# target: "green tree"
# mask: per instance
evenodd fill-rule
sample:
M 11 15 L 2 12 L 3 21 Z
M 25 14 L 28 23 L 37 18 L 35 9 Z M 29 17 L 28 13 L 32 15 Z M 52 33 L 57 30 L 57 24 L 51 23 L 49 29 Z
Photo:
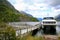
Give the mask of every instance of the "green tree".
M 20 15 L 16 13 L 15 12 L 14 10 L 4 4 L 0 4 L 0 21 L 7 22 L 19 21 L 20 21 L 19 17 Z
M 1 21 L 6 22 L 13 22 L 26 21 L 37 21 L 37 19 L 36 19 L 32 16 L 30 16 L 26 13 L 22 12 L 22 13 L 18 11 L 6 0 L 0 0 L 0 23 Z
M 1 39 L 0 40 L 5 40 L 3 39 L 8 40 L 16 40 L 16 34 L 14 29 L 10 26 L 5 23 L 1 22 L 0 25 L 0 35 Z

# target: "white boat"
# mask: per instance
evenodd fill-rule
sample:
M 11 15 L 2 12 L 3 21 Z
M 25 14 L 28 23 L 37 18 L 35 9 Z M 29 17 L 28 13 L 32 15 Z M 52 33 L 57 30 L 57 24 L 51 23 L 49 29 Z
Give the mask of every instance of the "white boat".
M 52 35 L 56 34 L 56 29 L 57 21 L 52 17 L 44 17 L 42 21 L 42 26 L 44 34 L 52 34 Z
M 44 19 L 43 17 L 42 24 L 43 25 L 57 25 L 57 21 L 52 17 L 45 17 Z

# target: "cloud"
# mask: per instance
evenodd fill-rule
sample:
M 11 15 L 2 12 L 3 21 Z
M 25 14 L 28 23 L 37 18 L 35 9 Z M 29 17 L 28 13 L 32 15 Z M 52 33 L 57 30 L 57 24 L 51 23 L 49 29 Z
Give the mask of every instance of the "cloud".
M 54 9 L 58 9 L 56 10 L 60 9 L 60 5 L 54 7 L 56 8 Z
M 23 10 L 27 9 L 26 8 L 27 5 L 28 7 L 28 5 L 24 3 L 18 3 L 14 5 L 15 8 L 20 11 Z
M 51 6 L 57 8 L 55 9 L 60 9 L 60 0 L 46 0 L 47 3 Z
M 14 6 L 17 10 L 21 11 L 22 9 L 22 11 L 25 10 L 26 10 L 26 9 L 29 5 L 23 2 L 25 1 L 21 0 L 14 0 L 16 1 L 16 5 L 15 3 Z
M 53 17 L 60 13 L 60 8 L 59 10 L 60 6 L 60 3 L 58 1 L 60 0 L 15 0 L 15 4 L 13 4 L 16 9 L 20 11 L 24 11 L 29 14 L 33 15 L 33 16 L 38 18 L 43 17 L 41 18 L 48 16 L 53 16 Z M 12 0 L 10 0 L 10 1 L 11 1 Z M 57 7 L 57 5 L 58 5 L 58 6 Z
M 55 6 L 60 5 L 60 0 L 46 0 L 47 3 L 53 6 Z
M 6 0 L 9 1 L 12 5 L 16 4 L 16 1 L 14 0 Z

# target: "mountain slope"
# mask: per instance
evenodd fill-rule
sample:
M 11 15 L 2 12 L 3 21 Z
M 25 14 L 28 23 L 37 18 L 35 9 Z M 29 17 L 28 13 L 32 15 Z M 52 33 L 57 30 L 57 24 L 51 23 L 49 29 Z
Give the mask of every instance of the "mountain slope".
M 0 0 L 0 21 L 7 22 L 13 22 L 26 21 L 39 21 L 37 19 L 31 16 L 29 16 L 26 14 L 22 13 L 18 11 L 6 0 Z
M 19 12 L 22 14 L 24 14 L 28 16 L 33 17 L 32 15 L 25 13 L 27 12 L 21 11 Z
M 36 18 L 40 21 L 44 20 L 41 18 L 40 18 Z
M 60 21 L 60 14 L 56 16 L 55 19 L 58 21 Z

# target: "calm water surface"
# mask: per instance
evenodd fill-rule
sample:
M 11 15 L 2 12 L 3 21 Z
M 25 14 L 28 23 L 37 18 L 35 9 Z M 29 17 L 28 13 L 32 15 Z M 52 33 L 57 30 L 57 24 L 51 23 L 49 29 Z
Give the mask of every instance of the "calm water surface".
M 59 27 L 60 23 L 60 22 L 57 22 L 56 31 L 59 36 L 60 34 L 60 25 Z M 21 34 L 23 34 L 27 32 L 27 29 L 23 29 L 25 30 L 21 30 Z M 36 35 L 38 35 L 36 36 L 42 35 L 42 30 L 40 31 L 38 31 Z M 16 35 L 20 34 L 20 33 L 19 29 L 17 32 L 16 30 Z M 29 32 L 31 29 L 28 29 Z M 33 24 L 32 22 L 31 24 Z

